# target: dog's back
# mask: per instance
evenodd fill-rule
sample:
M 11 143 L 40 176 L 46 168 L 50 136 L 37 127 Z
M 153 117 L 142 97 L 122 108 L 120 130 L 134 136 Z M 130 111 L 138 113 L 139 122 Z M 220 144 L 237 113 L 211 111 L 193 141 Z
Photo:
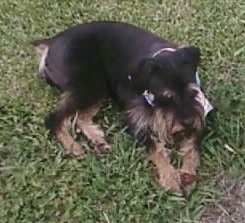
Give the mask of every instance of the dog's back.
M 65 31 L 60 33 L 52 38 L 34 41 L 34 44 L 40 57 L 40 63 L 39 70 L 40 76 L 56 85 L 63 90 L 84 81 L 89 78 L 91 80 L 96 79 L 97 84 L 99 81 L 101 87 L 105 84 L 105 80 L 109 78 L 112 83 L 114 78 L 118 79 L 120 77 L 124 79 L 130 74 L 140 60 L 145 57 L 149 57 L 153 52 L 162 47 L 173 47 L 174 45 L 145 30 L 126 23 L 114 22 L 93 22 L 74 26 Z M 116 84 L 117 81 L 111 85 Z

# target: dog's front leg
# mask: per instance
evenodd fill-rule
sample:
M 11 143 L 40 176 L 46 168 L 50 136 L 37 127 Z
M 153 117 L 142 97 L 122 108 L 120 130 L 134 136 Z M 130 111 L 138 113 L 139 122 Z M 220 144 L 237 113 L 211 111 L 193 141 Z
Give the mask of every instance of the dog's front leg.
M 78 114 L 77 123 L 76 123 L 82 132 L 90 141 L 94 147 L 96 152 L 100 153 L 98 154 L 103 154 L 108 152 L 110 147 L 105 138 L 105 135 L 103 131 L 100 127 L 99 125 L 94 123 L 93 118 L 98 112 L 99 111 L 99 107 L 98 105 L 96 106 L 92 106 L 89 108 L 84 110 L 80 110 Z
M 149 158 L 156 167 L 159 179 L 159 182 L 162 187 L 169 191 L 180 193 L 182 193 L 181 182 L 179 171 L 176 170 L 171 164 L 171 160 L 169 156 L 164 143 L 154 142 L 149 151 Z
M 181 181 L 184 187 L 185 186 L 191 184 L 193 184 L 196 180 L 196 171 L 200 163 L 200 156 L 196 138 L 192 136 L 192 137 L 183 139 L 180 144 L 179 154 L 182 158 L 182 165 L 180 170 L 181 180 Z

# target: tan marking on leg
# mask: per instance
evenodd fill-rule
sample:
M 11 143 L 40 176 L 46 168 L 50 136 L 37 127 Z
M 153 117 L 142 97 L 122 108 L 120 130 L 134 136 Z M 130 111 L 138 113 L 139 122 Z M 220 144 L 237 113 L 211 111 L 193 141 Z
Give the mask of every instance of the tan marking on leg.
M 100 153 L 105 153 L 108 151 L 109 147 L 108 143 L 106 142 L 104 133 L 100 126 L 94 123 L 93 121 L 93 117 L 97 114 L 99 110 L 99 106 L 94 106 L 83 111 L 79 111 L 77 121 L 77 123 L 76 123 L 79 128 L 83 133 L 91 142 L 95 147 L 95 150 Z
M 153 163 L 156 167 L 159 178 L 159 182 L 161 186 L 167 190 L 174 191 L 172 192 L 182 193 L 181 188 L 181 184 L 179 172 L 171 165 L 171 161 L 169 156 L 168 155 L 163 143 L 156 143 L 154 149 L 153 147 L 149 155 L 149 158 Z
M 200 160 L 199 153 L 196 147 L 195 138 L 194 137 L 187 139 L 183 139 L 180 145 L 179 155 L 182 156 L 182 166 L 180 170 L 182 183 L 184 186 L 187 185 L 194 183 L 196 179 L 196 171 L 200 163 Z
M 83 158 L 85 152 L 84 151 L 80 145 L 75 141 L 69 133 L 68 130 L 70 121 L 70 117 L 68 117 L 63 120 L 61 124 L 61 127 L 56 130 L 56 136 L 59 141 L 62 145 L 66 151 L 67 154 L 73 156 L 81 158 Z

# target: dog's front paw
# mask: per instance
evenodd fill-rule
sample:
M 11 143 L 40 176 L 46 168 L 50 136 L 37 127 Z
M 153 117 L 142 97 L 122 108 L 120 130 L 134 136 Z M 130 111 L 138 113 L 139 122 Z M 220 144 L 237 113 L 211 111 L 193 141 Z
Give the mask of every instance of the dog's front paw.
M 78 159 L 83 159 L 85 155 L 85 151 L 84 150 L 78 143 L 74 142 L 68 147 L 70 148 L 64 148 L 67 150 L 65 151 L 66 155 L 67 155 L 71 157 L 80 158 Z
M 159 182 L 160 184 L 165 190 L 179 194 L 183 195 L 182 194 L 182 190 L 181 179 L 179 173 L 176 171 L 172 171 L 172 173 L 167 175 L 163 175 L 159 176 Z
M 182 189 L 183 193 L 183 196 L 187 198 L 191 193 L 195 187 L 196 185 L 196 173 L 192 173 L 182 170 L 180 170 L 179 173 L 180 175 L 181 183 L 183 190 Z
M 182 185 L 185 186 L 193 184 L 196 182 L 196 175 L 194 174 L 189 173 L 182 171 L 180 171 L 180 177 Z
M 110 148 L 109 144 L 106 142 L 101 142 L 99 143 L 95 143 L 94 146 L 96 152 L 101 155 L 103 154 L 107 154 L 109 152 Z

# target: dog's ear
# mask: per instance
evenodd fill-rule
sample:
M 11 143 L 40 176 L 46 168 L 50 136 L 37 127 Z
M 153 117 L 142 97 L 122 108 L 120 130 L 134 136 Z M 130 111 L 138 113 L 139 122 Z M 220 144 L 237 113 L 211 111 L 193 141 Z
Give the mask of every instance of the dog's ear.
M 138 62 L 136 69 L 132 77 L 132 80 L 135 85 L 136 86 L 142 88 L 142 89 L 146 87 L 148 84 L 152 74 L 156 68 L 156 64 L 153 58 L 145 58 Z
M 32 42 L 32 44 L 36 49 L 36 53 L 37 51 L 38 56 L 42 57 L 42 56 L 47 50 L 48 49 L 50 44 L 50 40 L 48 39 L 42 39 L 40 40 L 36 40 Z
M 184 61 L 188 61 L 193 67 L 194 70 L 196 70 L 198 65 L 200 61 L 200 54 L 201 56 L 200 49 L 198 47 L 192 46 L 188 46 L 190 47 L 184 47 L 180 49 L 182 53 L 183 59 Z

